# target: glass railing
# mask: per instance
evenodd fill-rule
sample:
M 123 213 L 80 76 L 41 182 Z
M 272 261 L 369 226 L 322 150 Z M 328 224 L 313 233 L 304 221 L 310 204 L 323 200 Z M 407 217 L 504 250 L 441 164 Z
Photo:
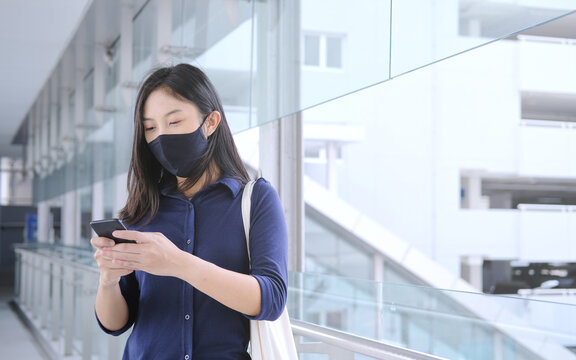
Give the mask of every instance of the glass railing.
M 551 302 L 530 300 L 512 296 L 499 296 L 444 290 L 403 284 L 385 283 L 325 275 L 302 273 L 293 273 L 290 278 L 289 311 L 293 319 L 311 323 L 378 341 L 449 359 L 576 359 L 576 355 L 566 348 L 576 345 L 576 330 L 573 325 L 576 315 L 576 306 Z
M 350 353 L 357 354 L 363 359 L 389 359 L 390 357 L 368 356 L 395 348 L 406 353 L 413 352 L 413 359 L 428 355 L 450 359 L 569 359 L 576 358 L 567 348 L 576 345 L 576 331 L 572 325 L 576 319 L 576 306 L 572 305 L 510 297 L 451 291 L 420 286 L 378 282 L 334 276 L 306 273 L 290 273 L 288 310 L 297 327 L 295 332 L 301 359 L 350 359 Z M 39 333 L 59 356 L 80 356 L 84 358 L 113 359 L 119 358 L 127 335 L 118 338 L 105 335 L 98 327 L 94 318 L 93 305 L 98 276 L 91 251 L 84 249 L 36 245 L 16 247 L 16 295 L 19 307 Z M 364 352 L 356 346 L 364 341 L 369 348 Z

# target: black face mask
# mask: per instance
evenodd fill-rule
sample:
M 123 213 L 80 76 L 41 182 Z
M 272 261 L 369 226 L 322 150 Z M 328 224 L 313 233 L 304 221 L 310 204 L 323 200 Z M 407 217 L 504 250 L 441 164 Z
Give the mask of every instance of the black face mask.
M 166 134 L 160 135 L 149 144 L 150 149 L 163 168 L 172 174 L 179 177 L 189 177 L 196 171 L 200 159 L 206 152 L 208 142 L 202 130 L 202 124 L 196 131 L 186 134 Z

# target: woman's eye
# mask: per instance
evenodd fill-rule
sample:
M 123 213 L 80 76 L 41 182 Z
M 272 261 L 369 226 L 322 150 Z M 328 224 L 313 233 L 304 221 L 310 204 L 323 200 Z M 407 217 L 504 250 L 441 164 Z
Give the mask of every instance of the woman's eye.
M 146 127 L 145 130 L 147 132 L 151 131 L 155 129 L 154 127 Z
M 181 121 L 182 120 L 179 120 L 175 121 L 169 122 L 169 126 L 171 126 L 179 124 Z

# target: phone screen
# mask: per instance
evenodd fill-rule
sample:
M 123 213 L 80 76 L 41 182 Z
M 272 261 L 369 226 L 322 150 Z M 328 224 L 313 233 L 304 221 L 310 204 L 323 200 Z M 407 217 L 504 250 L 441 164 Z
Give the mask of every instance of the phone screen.
M 116 230 L 126 230 L 126 228 L 119 219 L 114 218 L 114 219 L 95 220 L 90 222 L 91 228 L 99 235 L 97 236 L 109 238 L 113 240 L 117 243 L 137 243 L 132 240 L 128 240 L 115 237 L 111 234 Z

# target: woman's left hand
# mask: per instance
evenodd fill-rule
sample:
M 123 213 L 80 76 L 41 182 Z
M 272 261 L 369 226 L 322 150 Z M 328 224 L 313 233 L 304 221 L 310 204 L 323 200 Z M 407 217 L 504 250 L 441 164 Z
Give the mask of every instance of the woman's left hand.
M 174 276 L 178 268 L 177 262 L 183 253 L 176 245 L 161 233 L 143 232 L 128 230 L 117 230 L 112 234 L 116 237 L 136 241 L 136 244 L 130 243 L 120 243 L 110 248 L 103 251 L 103 256 L 112 259 L 113 263 L 121 267 L 144 271 L 154 275 L 169 276 Z

